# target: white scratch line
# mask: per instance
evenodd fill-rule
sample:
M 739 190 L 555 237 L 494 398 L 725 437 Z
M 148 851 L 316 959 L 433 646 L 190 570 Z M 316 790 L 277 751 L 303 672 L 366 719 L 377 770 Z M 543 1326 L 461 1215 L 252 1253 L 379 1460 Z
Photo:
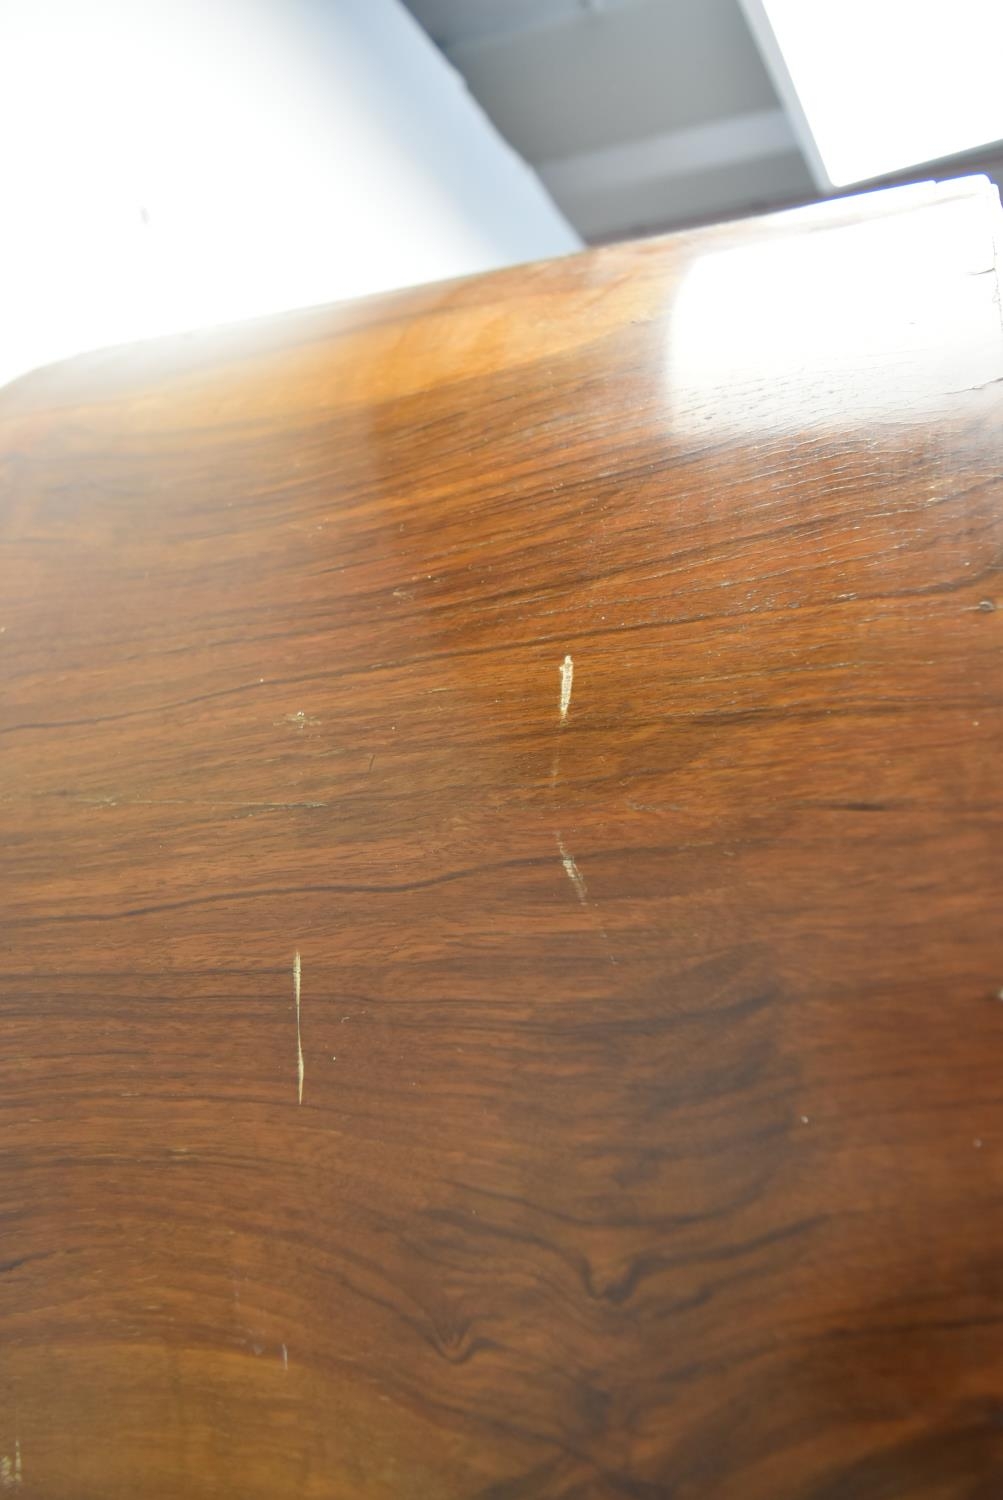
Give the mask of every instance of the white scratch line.
M 288 1371 L 288 1353 L 286 1344 L 284 1342 L 281 1346 L 282 1361 L 284 1370 Z
M 572 692 L 574 667 L 572 657 L 567 653 L 560 667 L 561 686 L 559 710 L 561 724 L 565 722 L 570 704 Z
M 294 953 L 293 971 L 296 1023 L 298 1082 L 298 1103 L 302 1105 L 304 1078 L 304 1060 L 302 1047 L 301 1024 L 301 958 L 298 950 Z
M 567 852 L 560 834 L 556 831 L 555 839 L 565 872 L 583 908 L 589 909 L 595 905 L 590 899 L 586 882 L 574 858 Z M 613 965 L 618 964 L 618 960 L 614 957 L 605 927 L 600 921 L 597 926 L 605 947 L 609 962 Z
M 15 1442 L 14 1458 L 13 1463 L 8 1455 L 4 1455 L 0 1460 L 0 1484 L 5 1488 L 20 1486 L 22 1482 L 22 1468 L 19 1438 Z
M 555 838 L 564 869 L 582 906 L 588 906 L 589 900 L 587 886 L 574 858 L 567 853 L 559 832 Z

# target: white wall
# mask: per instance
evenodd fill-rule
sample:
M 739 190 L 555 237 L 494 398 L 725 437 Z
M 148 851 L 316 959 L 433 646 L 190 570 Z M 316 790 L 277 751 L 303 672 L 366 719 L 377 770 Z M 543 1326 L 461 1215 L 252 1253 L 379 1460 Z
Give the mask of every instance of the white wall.
M 499 136 L 451 68 L 397 0 L 4 0 L 0 7 L 0 302 L 0 383 L 33 366 L 91 348 L 370 293 L 575 250 L 581 243 L 532 173 Z

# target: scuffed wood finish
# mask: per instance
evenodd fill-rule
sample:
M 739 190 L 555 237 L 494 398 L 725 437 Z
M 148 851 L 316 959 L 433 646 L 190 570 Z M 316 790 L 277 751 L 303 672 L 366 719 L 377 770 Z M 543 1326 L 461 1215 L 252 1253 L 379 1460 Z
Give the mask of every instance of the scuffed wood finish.
M 238 329 L 85 358 L 29 377 L 0 395 L 3 934 L 0 967 L 0 1484 L 30 1499 L 577 1500 L 991 1500 L 1003 1476 L 1003 1002 L 1000 563 L 1003 357 L 990 190 L 971 181 L 656 241 Z

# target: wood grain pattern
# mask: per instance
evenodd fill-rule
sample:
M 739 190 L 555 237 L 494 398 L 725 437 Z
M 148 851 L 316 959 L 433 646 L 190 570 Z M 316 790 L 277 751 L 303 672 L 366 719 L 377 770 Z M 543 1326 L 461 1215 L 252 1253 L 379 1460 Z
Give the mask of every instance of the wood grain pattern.
M 1003 830 L 1000 588 L 1003 354 L 990 190 L 972 181 L 656 241 L 208 335 L 84 358 L 25 378 L 0 396 L 3 929 L 0 962 L 0 1487 L 45 1500 L 230 1496 L 357 1500 L 991 1500 L 1003 1484 Z

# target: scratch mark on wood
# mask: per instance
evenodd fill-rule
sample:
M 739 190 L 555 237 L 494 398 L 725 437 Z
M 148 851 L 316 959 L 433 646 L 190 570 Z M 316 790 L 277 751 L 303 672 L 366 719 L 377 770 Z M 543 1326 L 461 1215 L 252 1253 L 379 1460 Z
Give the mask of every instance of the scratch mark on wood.
M 572 692 L 574 667 L 572 658 L 570 654 L 566 654 L 560 668 L 561 683 L 559 708 L 560 720 L 562 724 L 566 721 L 568 710 L 570 705 Z
M 558 849 L 565 872 L 581 904 L 587 908 L 589 902 L 587 885 L 573 857 L 567 853 L 559 832 L 555 837 Z
M 284 1342 L 281 1346 L 281 1352 L 283 1369 L 288 1372 L 288 1352 L 286 1344 Z
M 294 953 L 293 968 L 293 973 L 296 1025 L 297 1055 L 298 1098 L 298 1103 L 302 1104 L 305 1069 L 302 1045 L 301 1022 L 301 957 L 298 950 Z
M 0 1484 L 6 1488 L 20 1486 L 22 1482 L 22 1464 L 19 1437 L 15 1441 L 14 1457 L 13 1462 L 7 1454 L 0 1457 Z
M 564 870 L 582 907 L 587 910 L 594 909 L 596 904 L 590 899 L 586 882 L 574 858 L 567 851 L 560 832 L 555 832 L 555 839 Z M 608 961 L 613 965 L 617 965 L 618 961 L 614 956 L 611 949 L 608 934 L 603 923 L 599 919 L 598 930 L 606 950 Z

